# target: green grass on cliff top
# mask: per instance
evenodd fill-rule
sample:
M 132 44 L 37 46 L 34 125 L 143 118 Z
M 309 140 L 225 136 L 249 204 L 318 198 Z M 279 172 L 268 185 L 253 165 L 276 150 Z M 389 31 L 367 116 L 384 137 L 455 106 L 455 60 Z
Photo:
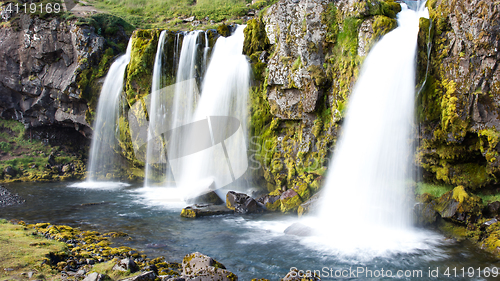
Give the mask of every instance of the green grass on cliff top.
M 88 3 L 101 11 L 111 13 L 122 18 L 128 22 L 139 28 L 170 27 L 182 21 L 180 19 L 192 16 L 199 20 L 203 20 L 207 18 L 217 23 L 226 20 L 236 19 L 245 15 L 251 9 L 259 9 L 276 1 L 272 0 L 261 0 L 254 4 L 249 6 L 246 4 L 251 4 L 252 0 L 93 0 Z

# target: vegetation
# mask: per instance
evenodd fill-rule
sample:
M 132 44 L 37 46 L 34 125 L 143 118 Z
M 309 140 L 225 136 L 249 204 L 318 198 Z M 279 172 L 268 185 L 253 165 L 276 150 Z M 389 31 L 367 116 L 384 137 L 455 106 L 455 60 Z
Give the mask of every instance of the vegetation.
M 14 120 L 8 120 L 0 119 L 0 180 L 9 181 L 37 181 L 60 180 L 83 177 L 85 172 L 85 166 L 81 159 L 83 155 L 68 146 L 61 147 L 57 146 L 52 146 L 36 139 L 31 139 L 29 131 L 27 132 L 22 123 Z M 68 168 L 68 173 L 62 174 L 60 168 L 66 165 L 72 165 Z M 51 166 L 48 159 L 52 154 L 55 162 L 55 167 Z M 6 173 L 6 168 L 12 168 L 12 173 Z
M 174 28 L 182 23 L 182 19 L 193 16 L 199 20 L 205 20 L 212 21 L 216 23 L 227 20 L 234 20 L 247 14 L 250 9 L 259 9 L 276 1 L 273 0 L 263 0 L 251 5 L 251 1 L 247 0 L 200 0 L 196 1 L 190 0 L 156 0 L 152 1 L 138 0 L 95 0 L 90 2 L 90 4 L 101 10 L 117 15 L 138 28 L 148 28 L 167 27 L 170 29 Z
M 1 243 L 0 252 L 0 278 L 3 280 L 15 275 L 19 276 L 23 273 L 31 271 L 35 272 L 34 279 L 51 279 L 57 275 L 58 271 L 53 269 L 47 264 L 42 262 L 50 256 L 50 253 L 66 252 L 66 243 L 48 240 L 21 225 L 13 225 L 4 220 L 0 219 L 0 245 Z

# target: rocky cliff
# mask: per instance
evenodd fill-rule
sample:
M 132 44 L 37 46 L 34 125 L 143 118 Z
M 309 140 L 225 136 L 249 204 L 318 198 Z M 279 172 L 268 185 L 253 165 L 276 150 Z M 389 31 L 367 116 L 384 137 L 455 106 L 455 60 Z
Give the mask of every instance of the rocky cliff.
M 5 119 L 19 120 L 28 128 L 38 132 L 42 135 L 50 135 L 49 139 L 58 138 L 62 140 L 70 135 L 75 138 L 79 135 L 88 138 L 92 135 L 91 125 L 100 85 L 99 78 L 103 77 L 113 57 L 122 51 L 118 43 L 126 42 L 126 34 L 122 31 L 115 34 L 114 38 L 106 39 L 97 22 L 93 18 L 95 27 L 87 21 L 83 21 L 62 15 L 34 15 L 22 13 L 3 13 L 3 26 L 0 30 L 0 66 L 0 116 Z M 80 134 L 72 134 L 72 129 Z M 92 73 L 95 69 L 101 73 Z M 56 128 L 72 128 L 60 130 Z
M 468 188 L 476 189 L 498 184 L 498 178 L 500 174 L 499 139 L 500 135 L 499 126 L 500 70 L 498 66 L 500 59 L 500 18 L 498 1 L 438 1 L 434 0 L 427 3 L 432 21 L 421 20 L 419 64 L 419 80 L 423 88 L 419 96 L 420 144 L 418 152 L 418 161 L 425 171 L 424 175 L 427 180 L 443 182 L 447 184 L 462 185 Z
M 267 186 L 271 199 L 264 199 L 269 209 L 281 210 L 285 212 L 296 211 L 299 205 L 317 191 L 320 187 L 339 128 L 341 126 L 347 101 L 358 72 L 358 67 L 372 45 L 382 35 L 396 27 L 395 14 L 400 11 L 400 6 L 392 1 L 383 2 L 375 1 L 291 1 L 280 1 L 263 12 L 259 18 L 249 22 L 246 30 L 245 51 L 253 61 L 254 76 L 258 81 L 251 94 L 252 101 L 251 144 L 254 179 L 262 186 Z

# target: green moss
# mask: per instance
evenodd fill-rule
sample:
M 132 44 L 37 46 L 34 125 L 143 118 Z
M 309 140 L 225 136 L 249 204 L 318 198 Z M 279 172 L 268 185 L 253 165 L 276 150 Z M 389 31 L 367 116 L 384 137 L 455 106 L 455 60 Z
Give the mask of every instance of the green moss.
M 283 199 L 281 201 L 281 212 L 286 213 L 296 212 L 300 204 L 302 204 L 302 201 L 299 196 L 294 196 L 294 197 Z
M 374 17 L 374 21 L 372 26 L 374 33 L 373 37 L 375 41 L 376 40 L 377 40 L 397 27 L 397 21 L 393 18 L 381 15 L 378 15 Z
M 253 19 L 248 21 L 245 29 L 244 30 L 244 36 L 245 36 L 243 49 L 243 53 L 249 56 L 257 52 L 260 52 L 266 50 L 270 47 L 270 43 L 265 29 L 265 24 L 259 19 Z
M 302 67 L 301 55 L 300 57 L 300 54 L 294 62 L 292 66 L 292 71 L 296 71 L 297 70 L 301 67 Z
M 225 24 L 220 24 L 217 28 L 217 32 L 222 36 L 227 37 L 231 35 L 229 27 Z

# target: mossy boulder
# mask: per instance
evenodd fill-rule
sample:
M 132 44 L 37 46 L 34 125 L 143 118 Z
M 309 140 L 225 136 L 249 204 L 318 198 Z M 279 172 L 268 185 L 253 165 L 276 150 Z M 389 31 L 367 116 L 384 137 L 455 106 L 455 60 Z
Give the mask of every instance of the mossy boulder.
M 482 199 L 475 195 L 466 192 L 463 186 L 458 186 L 446 193 L 436 200 L 436 205 L 434 208 L 440 215 L 443 219 L 448 219 L 455 222 L 467 224 L 476 222 L 477 219 L 481 217 Z
M 180 216 L 182 217 L 189 218 L 194 218 L 206 216 L 220 215 L 227 214 L 231 214 L 235 212 L 224 205 L 202 204 L 194 204 L 196 205 L 186 207 L 186 208 L 182 209 Z
M 299 195 L 295 190 L 291 189 L 289 189 L 282 194 L 280 198 L 281 202 L 281 212 L 285 213 L 296 212 L 300 204 L 303 202 Z
M 254 213 L 263 211 L 263 209 L 257 201 L 251 197 L 243 193 L 237 193 L 233 191 L 229 191 L 226 196 L 226 204 L 227 208 L 232 210 L 238 213 L 244 213 L 242 214 L 250 213 Z
M 238 280 L 237 276 L 227 270 L 225 266 L 219 262 L 210 257 L 198 252 L 197 252 L 184 256 L 182 263 L 182 272 L 184 277 L 190 277 L 186 279 L 203 280 L 214 280 L 231 281 Z

